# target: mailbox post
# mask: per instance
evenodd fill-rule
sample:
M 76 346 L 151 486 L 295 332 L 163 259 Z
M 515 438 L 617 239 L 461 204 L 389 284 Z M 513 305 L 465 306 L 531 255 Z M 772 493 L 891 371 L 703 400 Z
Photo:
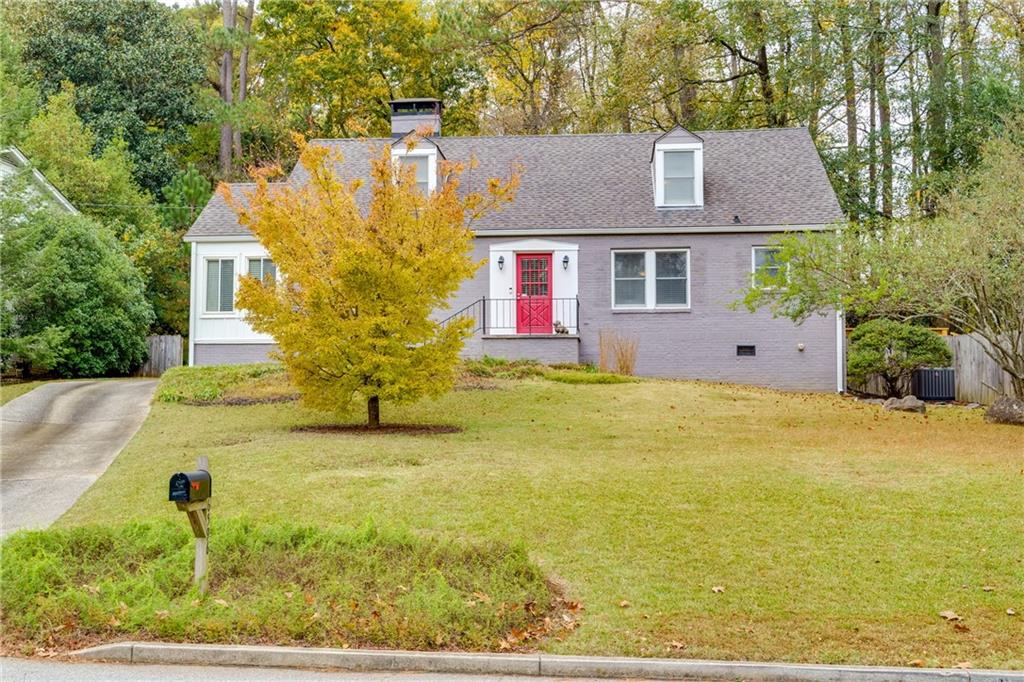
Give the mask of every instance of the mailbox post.
M 208 458 L 200 455 L 197 464 L 197 471 L 179 472 L 172 475 L 169 484 L 169 501 L 175 502 L 178 509 L 187 513 L 195 539 L 194 583 L 199 586 L 200 593 L 206 593 L 207 550 L 210 527 L 210 500 L 212 492 L 212 478 L 208 471 Z

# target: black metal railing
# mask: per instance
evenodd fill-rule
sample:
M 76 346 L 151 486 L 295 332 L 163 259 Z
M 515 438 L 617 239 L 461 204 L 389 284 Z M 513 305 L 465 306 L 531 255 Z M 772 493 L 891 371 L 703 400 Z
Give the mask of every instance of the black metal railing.
M 446 325 L 458 320 L 473 319 L 472 333 L 481 332 L 488 335 L 550 335 L 554 334 L 577 335 L 579 330 L 579 298 L 491 298 L 483 297 L 457 311 L 440 323 Z

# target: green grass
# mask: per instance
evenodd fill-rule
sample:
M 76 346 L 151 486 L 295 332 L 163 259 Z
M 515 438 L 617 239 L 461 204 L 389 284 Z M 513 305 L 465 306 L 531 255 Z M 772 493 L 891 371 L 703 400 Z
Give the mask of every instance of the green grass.
M 284 368 L 278 363 L 261 363 L 248 365 L 221 365 L 198 367 L 179 367 L 168 370 L 162 377 L 154 398 L 159 402 L 197 404 L 211 404 L 222 400 L 234 390 L 244 387 L 250 388 L 284 377 Z
M 0 382 L 0 405 L 4 404 L 20 396 L 45 383 L 44 379 L 34 381 L 19 381 L 15 382 L 9 381 Z
M 498 542 L 476 545 L 432 540 L 367 524 L 355 530 L 302 527 L 287 524 L 257 525 L 236 520 L 218 521 L 211 538 L 209 592 L 202 598 L 190 583 L 193 538 L 180 523 L 161 520 L 114 526 L 87 526 L 64 530 L 16 534 L 4 544 L 2 604 L 5 648 L 31 653 L 37 647 L 73 648 L 113 638 L 152 639 L 204 642 L 293 643 L 314 646 L 399 646 L 407 648 L 491 648 L 510 632 L 534 630 L 556 604 L 556 597 L 522 547 Z
M 328 421 L 295 402 L 235 407 L 156 403 L 147 421 L 120 457 L 59 523 L 63 526 L 164 518 L 185 528 L 185 518 L 165 500 L 168 476 L 194 465 L 197 454 L 209 455 L 214 481 L 214 523 L 242 516 L 260 523 L 302 522 L 327 529 L 357 525 L 366 517 L 437 541 L 522 543 L 543 571 L 583 605 L 580 627 L 562 640 L 549 639 L 541 646 L 552 652 L 887 664 L 921 660 L 930 665 L 1024 668 L 1024 616 L 1007 616 L 1009 607 L 1024 615 L 1024 428 L 984 423 L 978 410 L 931 408 L 927 416 L 891 412 L 836 396 L 795 394 L 723 385 L 648 380 L 614 385 L 570 385 L 534 377 L 516 381 L 489 379 L 488 390 L 457 390 L 436 401 L 382 411 L 386 422 L 457 424 L 462 433 L 428 436 L 295 433 L 292 427 Z M 965 630 L 937 615 L 947 609 L 960 614 Z

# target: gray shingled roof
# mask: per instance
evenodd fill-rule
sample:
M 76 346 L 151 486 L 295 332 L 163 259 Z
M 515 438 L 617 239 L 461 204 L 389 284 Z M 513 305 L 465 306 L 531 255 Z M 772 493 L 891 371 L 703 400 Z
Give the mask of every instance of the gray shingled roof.
M 546 231 L 577 230 L 726 227 L 734 225 L 734 216 L 739 216 L 741 226 L 799 226 L 831 224 L 843 217 L 813 141 L 805 128 L 697 132 L 704 143 L 704 204 L 703 208 L 655 209 L 650 161 L 652 146 L 662 133 L 437 138 L 433 139 L 447 160 L 466 160 L 475 156 L 480 165 L 463 175 L 463 187 L 480 191 L 489 177 L 505 177 L 514 163 L 521 163 L 524 171 L 516 200 L 500 212 L 487 215 L 472 226 L 477 230 L 541 230 Z M 372 151 L 392 141 L 387 139 L 363 140 L 316 140 L 341 152 L 344 160 L 339 169 L 343 178 L 366 177 Z M 216 194 L 185 237 L 246 234 L 222 199 Z M 308 177 L 304 168 L 296 166 L 288 182 L 301 183 Z M 369 195 L 368 186 L 359 190 L 363 202 Z

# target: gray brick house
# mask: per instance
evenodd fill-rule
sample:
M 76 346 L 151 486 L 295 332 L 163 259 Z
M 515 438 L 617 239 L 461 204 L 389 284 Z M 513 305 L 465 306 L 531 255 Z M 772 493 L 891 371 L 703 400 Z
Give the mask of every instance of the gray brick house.
M 452 315 L 473 317 L 476 329 L 464 351 L 467 356 L 495 356 L 565 362 L 597 362 L 599 333 L 614 332 L 637 341 L 637 374 L 734 382 L 801 390 L 834 391 L 844 389 L 842 314 L 813 317 L 802 324 L 730 307 L 759 267 L 772 267 L 772 237 L 786 231 L 832 230 L 843 216 L 813 142 L 805 128 L 691 132 L 678 128 L 667 133 L 473 137 L 443 137 L 440 133 L 440 102 L 420 99 L 392 102 L 392 139 L 314 141 L 342 151 L 344 177 L 366 177 L 373 149 L 390 144 L 397 162 L 412 165 L 425 192 L 436 187 L 438 161 L 478 159 L 479 166 L 463 175 L 463 186 L 480 189 L 489 177 L 506 176 L 514 163 L 523 165 L 521 185 L 515 203 L 474 223 L 475 257 L 488 262 L 466 282 L 439 319 Z M 190 363 L 200 365 L 264 360 L 273 348 L 272 339 L 253 332 L 233 303 L 239 273 L 268 274 L 275 268 L 262 247 L 238 221 L 219 195 L 214 196 L 184 238 L 192 244 Z M 437 134 L 410 150 L 400 138 L 427 123 Z M 298 165 L 286 182 L 305 183 L 306 171 Z

